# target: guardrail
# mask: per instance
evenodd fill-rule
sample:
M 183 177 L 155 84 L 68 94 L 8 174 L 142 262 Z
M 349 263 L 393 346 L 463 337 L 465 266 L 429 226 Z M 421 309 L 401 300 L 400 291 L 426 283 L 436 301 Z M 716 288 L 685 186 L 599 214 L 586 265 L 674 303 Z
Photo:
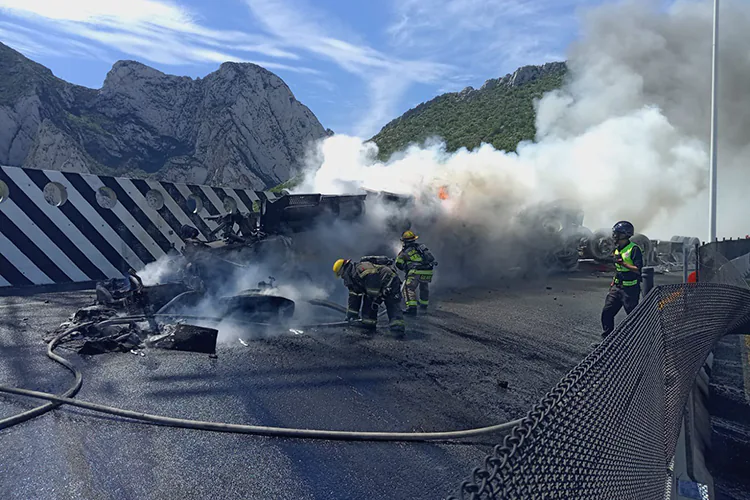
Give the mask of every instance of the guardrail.
M 460 487 L 459 498 L 484 499 L 572 498 L 599 500 L 631 498 L 661 500 L 669 497 L 673 479 L 671 466 L 677 445 L 684 407 L 698 373 L 715 344 L 725 335 L 750 333 L 750 290 L 744 277 L 722 253 L 726 243 L 716 242 L 700 247 L 699 282 L 655 287 L 610 336 L 562 379 L 485 460 Z

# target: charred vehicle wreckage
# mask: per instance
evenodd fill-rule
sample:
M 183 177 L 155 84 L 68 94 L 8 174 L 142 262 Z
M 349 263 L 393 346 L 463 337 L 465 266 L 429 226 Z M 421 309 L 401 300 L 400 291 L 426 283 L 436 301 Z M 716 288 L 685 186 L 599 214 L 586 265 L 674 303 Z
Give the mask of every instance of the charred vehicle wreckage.
M 97 354 L 107 352 L 130 352 L 141 354 L 144 346 L 215 354 L 219 323 L 231 322 L 260 329 L 284 327 L 296 332 L 303 328 L 347 325 L 346 321 L 291 325 L 296 307 L 293 300 L 276 294 L 275 277 L 259 282 L 256 288 L 242 290 L 230 295 L 222 295 L 226 282 L 248 268 L 249 264 L 261 262 L 268 272 L 280 271 L 286 279 L 310 278 L 299 263 L 293 245 L 293 234 L 310 229 L 316 223 L 325 219 L 352 220 L 363 216 L 365 195 L 341 196 L 311 195 L 277 195 L 269 192 L 264 194 L 256 212 L 244 214 L 234 210 L 223 215 L 206 217 L 205 221 L 216 222 L 216 228 L 202 234 L 196 227 L 184 225 L 181 232 L 184 248 L 170 256 L 169 272 L 163 275 L 161 284 L 146 286 L 136 271 L 129 269 L 126 277 L 109 279 L 96 284 L 96 303 L 78 311 L 52 335 L 77 327 L 77 333 L 61 345 L 75 349 L 81 354 Z M 322 300 L 309 300 L 312 305 L 341 313 L 347 311 L 344 306 Z M 208 310 L 208 315 L 196 314 Z
M 169 272 L 156 285 L 146 286 L 135 271 L 130 269 L 126 276 L 97 283 L 96 304 L 78 311 L 52 335 L 77 326 L 77 333 L 64 344 L 82 354 L 95 354 L 114 351 L 141 354 L 144 346 L 215 354 L 219 323 L 230 321 L 261 328 L 287 328 L 297 332 L 301 328 L 349 324 L 344 321 L 294 326 L 295 301 L 278 294 L 273 276 L 254 287 L 223 296 L 227 281 L 251 264 L 261 262 L 266 273 L 281 276 L 283 281 L 312 280 L 300 261 L 304 248 L 295 248 L 295 237 L 322 223 L 333 221 L 356 221 L 364 218 L 368 202 L 387 211 L 386 230 L 397 235 L 416 224 L 426 226 L 435 213 L 418 209 L 419 201 L 413 197 L 385 192 L 368 191 L 364 194 L 349 195 L 296 194 L 263 192 L 252 213 L 241 213 L 235 208 L 224 214 L 204 218 L 217 226 L 207 231 L 184 225 L 180 236 L 185 245 L 181 252 L 174 252 Z M 516 224 L 524 229 L 515 240 L 540 265 L 551 271 L 572 271 L 583 261 L 611 264 L 614 245 L 608 230 L 591 230 L 583 225 L 584 214 L 573 202 L 558 201 L 528 208 L 515 216 Z M 657 242 L 639 234 L 632 238 L 642 249 L 650 265 L 677 266 L 682 260 L 681 252 L 696 242 L 691 238 L 674 237 L 671 242 Z M 346 307 L 331 302 L 311 300 L 314 305 L 344 314 Z M 387 246 L 372 250 L 371 255 L 386 253 Z M 383 235 L 382 241 L 388 241 L 390 235 Z
M 550 203 L 540 204 L 522 211 L 517 218 L 519 225 L 525 228 L 518 241 L 542 259 L 544 268 L 555 271 L 575 271 L 581 262 L 591 262 L 608 266 L 614 262 L 613 254 L 615 247 L 610 228 L 593 230 L 583 225 L 584 213 L 575 203 L 565 200 L 558 200 Z M 637 233 L 630 239 L 642 249 L 646 265 L 655 267 L 665 273 L 682 267 L 685 261 L 692 263 L 695 259 L 696 246 L 701 242 L 697 237 L 674 236 L 668 241 L 650 239 L 646 235 Z

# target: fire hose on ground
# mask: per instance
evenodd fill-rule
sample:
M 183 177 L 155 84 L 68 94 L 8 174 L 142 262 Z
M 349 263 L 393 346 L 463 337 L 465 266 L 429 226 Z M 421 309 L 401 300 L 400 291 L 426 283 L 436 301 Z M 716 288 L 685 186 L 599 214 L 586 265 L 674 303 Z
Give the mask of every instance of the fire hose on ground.
M 413 442 L 453 440 L 509 431 L 521 423 L 521 419 L 484 427 L 454 431 L 422 432 L 371 432 L 306 429 L 237 424 L 176 418 L 140 412 L 74 399 L 83 384 L 83 375 L 70 361 L 54 353 L 54 349 L 64 338 L 82 328 L 96 324 L 92 322 L 87 322 L 68 329 L 51 340 L 47 346 L 46 354 L 51 359 L 68 369 L 74 376 L 74 384 L 60 395 L 0 385 L 0 392 L 46 400 L 44 404 L 21 413 L 0 420 L 0 430 L 8 428 L 44 414 L 60 406 L 65 404 L 98 412 L 153 424 L 182 428 L 212 431 L 292 438 L 355 441 L 390 441 Z M 328 301 L 314 300 L 311 304 L 339 311 L 346 311 L 345 307 Z M 136 318 L 148 319 L 154 316 L 134 316 L 105 321 L 98 324 L 113 324 L 124 321 L 132 321 Z M 347 325 L 347 321 L 337 323 L 321 323 L 320 326 Z M 319 325 L 297 325 L 297 327 L 313 328 Z M 263 323 L 255 323 L 259 325 L 271 325 Z M 167 315 L 183 317 L 179 315 Z

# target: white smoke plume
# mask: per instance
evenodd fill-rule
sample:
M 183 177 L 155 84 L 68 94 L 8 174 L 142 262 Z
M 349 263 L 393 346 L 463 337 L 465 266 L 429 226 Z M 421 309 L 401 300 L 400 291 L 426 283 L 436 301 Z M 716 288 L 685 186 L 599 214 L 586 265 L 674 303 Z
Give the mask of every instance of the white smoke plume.
M 353 137 L 333 136 L 320 143 L 309 175 L 296 192 L 349 193 L 359 187 L 417 195 L 436 194 L 439 186 L 448 185 L 449 199 L 438 209 L 444 226 L 452 227 L 455 237 L 466 224 L 486 244 L 506 239 L 511 216 L 530 204 L 562 198 L 574 200 L 585 210 L 584 224 L 592 229 L 611 227 L 616 220 L 627 219 L 634 223 L 637 231 L 654 238 L 668 239 L 677 233 L 705 237 L 707 226 L 708 145 L 710 104 L 711 34 L 711 2 L 678 2 L 665 11 L 647 1 L 630 1 L 591 9 L 584 17 L 582 37 L 568 49 L 569 78 L 561 90 L 546 94 L 537 104 L 536 141 L 519 144 L 516 154 L 496 150 L 487 144 L 473 151 L 446 153 L 440 144 L 413 146 L 383 162 L 376 161 L 377 147 Z M 749 33 L 750 7 L 744 2 L 723 2 L 720 75 L 719 234 L 727 236 L 744 235 L 748 230 L 741 205 L 750 174 L 742 162 L 750 144 L 750 103 L 744 95 L 750 80 Z
M 473 151 L 446 152 L 439 140 L 407 148 L 383 162 L 377 160 L 377 146 L 357 138 L 338 135 L 322 140 L 311 153 L 306 179 L 294 193 L 354 194 L 362 188 L 414 195 L 417 208 L 407 212 L 368 201 L 368 215 L 358 222 L 333 221 L 293 236 L 296 262 L 285 267 L 297 271 L 277 276 L 280 293 L 302 304 L 306 298 L 325 297 L 344 304 L 347 291 L 331 272 L 333 261 L 340 257 L 357 259 L 366 254 L 396 255 L 400 228 L 391 218 L 412 219 L 414 228 L 439 261 L 434 288 L 494 281 L 499 277 L 539 270 L 539 255 L 529 250 L 545 247 L 544 236 L 516 217 L 525 208 L 561 198 L 571 200 L 585 211 L 584 225 L 594 230 L 611 227 L 618 219 L 632 220 L 637 231 L 653 239 L 668 239 L 673 235 L 706 236 L 711 52 L 711 1 L 679 1 L 663 11 L 651 1 L 630 1 L 598 7 L 584 14 L 581 38 L 568 49 L 568 79 L 560 90 L 547 94 L 536 103 L 537 137 L 509 153 L 484 145 Z M 750 149 L 750 101 L 744 95 L 750 80 L 750 4 L 724 0 L 722 6 L 719 106 L 720 111 L 718 236 L 740 236 L 750 232 L 745 218 L 750 171 L 743 161 Z M 226 283 L 223 294 L 253 287 L 273 273 L 263 262 Z M 229 332 L 221 338 L 237 339 L 237 332 Z M 443 185 L 447 199 L 437 197 Z
M 138 275 L 145 286 L 151 286 L 166 282 L 174 274 L 176 267 L 180 265 L 179 259 L 169 255 L 165 255 L 155 261 L 148 264 L 145 267 L 138 271 Z
M 253 259 L 251 251 L 240 253 L 221 254 L 223 258 L 242 265 L 207 269 L 208 274 L 204 276 L 205 290 L 189 298 L 183 298 L 173 306 L 168 306 L 168 314 L 185 315 L 188 323 L 218 329 L 218 343 L 236 343 L 240 340 L 247 341 L 294 333 L 289 328 L 295 325 L 340 321 L 340 315 L 313 305 L 309 301 L 328 299 L 335 291 L 329 282 L 327 288 L 314 280 L 310 274 L 299 274 L 300 268 L 291 262 L 280 262 L 273 259 Z M 260 295 L 281 297 L 293 301 L 295 305 L 293 318 L 281 322 L 265 317 L 239 316 L 227 313 L 222 300 L 248 292 Z M 179 282 L 194 286 L 195 282 L 185 280 L 188 276 L 182 273 L 189 261 L 182 257 L 165 256 L 141 269 L 138 274 L 145 286 Z M 251 324 L 270 322 L 274 326 L 266 327 Z M 224 318 L 218 324 L 209 318 Z

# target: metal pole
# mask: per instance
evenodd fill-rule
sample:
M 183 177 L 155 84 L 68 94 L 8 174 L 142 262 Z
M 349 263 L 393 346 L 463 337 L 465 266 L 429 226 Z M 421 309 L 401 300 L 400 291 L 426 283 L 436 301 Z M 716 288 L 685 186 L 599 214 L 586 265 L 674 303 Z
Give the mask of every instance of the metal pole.
M 648 294 L 654 287 L 654 267 L 642 267 L 642 280 L 643 284 L 642 293 L 644 299 Z
M 687 243 L 683 243 L 683 283 L 687 283 L 689 276 L 689 253 L 691 249 Z
M 718 61 L 719 11 L 719 0 L 714 0 L 713 29 L 712 81 L 711 112 L 711 131 L 709 189 L 709 242 L 716 241 L 716 218 L 717 196 L 717 113 L 718 115 L 717 96 Z

